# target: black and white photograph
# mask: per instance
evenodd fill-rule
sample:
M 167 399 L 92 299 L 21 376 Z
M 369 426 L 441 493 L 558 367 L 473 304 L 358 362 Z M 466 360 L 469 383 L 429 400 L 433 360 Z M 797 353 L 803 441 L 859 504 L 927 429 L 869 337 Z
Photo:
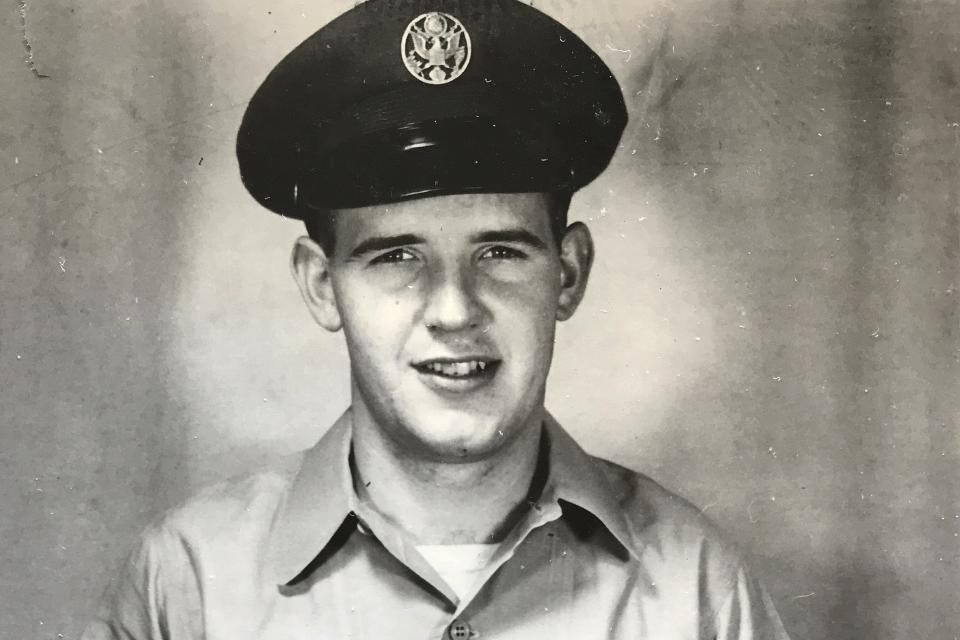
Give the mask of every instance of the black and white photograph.
M 960 639 L 960 5 L 952 0 L 344 0 L 85 2 L 14 0 L 0 21 L 0 638 L 47 640 L 859 640 Z

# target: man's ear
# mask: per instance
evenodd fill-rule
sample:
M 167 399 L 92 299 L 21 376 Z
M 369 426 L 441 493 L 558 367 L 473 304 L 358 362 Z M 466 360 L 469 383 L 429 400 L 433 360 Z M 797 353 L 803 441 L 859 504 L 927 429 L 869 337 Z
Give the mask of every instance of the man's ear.
M 331 332 L 337 332 L 342 326 L 342 320 L 338 309 L 329 266 L 329 259 L 323 249 L 309 237 L 304 236 L 297 239 L 291 253 L 291 271 L 309 310 L 319 325 Z
M 562 321 L 569 319 L 574 313 L 584 296 L 594 257 L 594 247 L 592 237 L 587 226 L 580 222 L 575 222 L 567 228 L 562 239 L 560 249 L 561 273 L 561 286 L 559 294 L 557 313 L 557 320 Z

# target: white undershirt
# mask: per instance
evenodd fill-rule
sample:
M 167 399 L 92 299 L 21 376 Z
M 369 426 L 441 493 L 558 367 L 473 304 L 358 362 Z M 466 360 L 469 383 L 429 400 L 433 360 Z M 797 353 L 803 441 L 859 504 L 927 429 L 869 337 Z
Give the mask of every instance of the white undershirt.
M 475 585 L 479 574 L 489 563 L 499 544 L 455 544 L 453 545 L 417 545 L 417 549 L 421 554 L 454 591 L 461 600 Z

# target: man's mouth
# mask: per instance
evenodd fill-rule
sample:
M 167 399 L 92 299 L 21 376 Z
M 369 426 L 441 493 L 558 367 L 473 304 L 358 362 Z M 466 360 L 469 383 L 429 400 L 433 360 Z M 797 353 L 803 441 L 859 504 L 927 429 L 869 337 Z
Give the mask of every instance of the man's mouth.
M 415 369 L 424 374 L 455 380 L 489 377 L 493 373 L 501 361 L 483 357 L 462 359 L 436 359 L 421 361 L 412 365 Z

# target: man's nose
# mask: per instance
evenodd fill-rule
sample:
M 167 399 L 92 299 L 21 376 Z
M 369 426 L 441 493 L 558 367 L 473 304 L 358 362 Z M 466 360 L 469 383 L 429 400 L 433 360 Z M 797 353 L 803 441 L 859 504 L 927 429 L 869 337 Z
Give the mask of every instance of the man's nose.
M 459 265 L 450 265 L 437 269 L 431 276 L 423 317 L 424 322 L 429 330 L 441 332 L 452 332 L 479 328 L 485 323 L 487 313 L 477 294 L 476 277 L 465 268 Z

